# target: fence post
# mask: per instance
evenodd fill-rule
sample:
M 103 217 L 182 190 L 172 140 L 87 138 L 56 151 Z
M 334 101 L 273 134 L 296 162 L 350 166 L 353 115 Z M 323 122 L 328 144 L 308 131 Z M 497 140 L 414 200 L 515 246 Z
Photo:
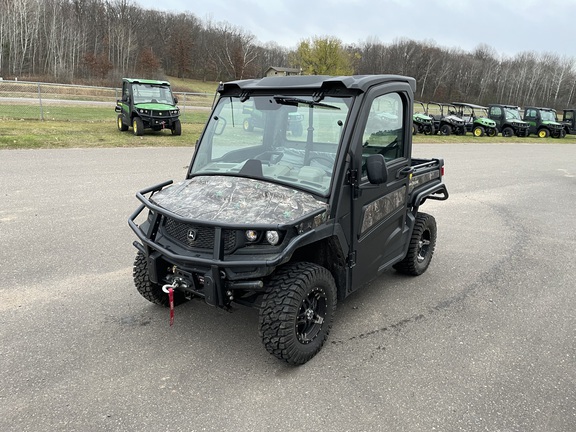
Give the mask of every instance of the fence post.
M 185 118 L 186 110 L 186 93 L 183 93 L 182 95 L 184 100 L 182 104 L 181 102 L 181 105 L 183 108 L 182 118 L 185 122 L 186 116 Z
M 42 121 L 44 120 L 43 115 L 43 110 L 41 92 L 41 87 L 39 82 L 38 85 L 38 94 L 40 109 L 40 120 Z

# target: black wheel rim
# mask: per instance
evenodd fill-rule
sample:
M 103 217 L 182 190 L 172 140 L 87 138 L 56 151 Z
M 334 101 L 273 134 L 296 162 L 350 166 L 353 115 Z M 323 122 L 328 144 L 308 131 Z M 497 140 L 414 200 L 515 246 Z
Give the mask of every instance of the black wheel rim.
M 417 259 L 418 263 L 420 263 L 424 262 L 427 258 L 429 253 L 431 241 L 430 243 L 430 233 L 429 231 L 425 231 L 422 235 L 422 236 L 419 242 L 418 249 Z
M 308 293 L 308 295 L 303 299 L 299 309 L 296 321 L 296 334 L 299 342 L 305 344 L 311 343 L 321 332 L 326 315 L 327 309 L 327 300 L 325 292 L 320 288 L 316 287 Z

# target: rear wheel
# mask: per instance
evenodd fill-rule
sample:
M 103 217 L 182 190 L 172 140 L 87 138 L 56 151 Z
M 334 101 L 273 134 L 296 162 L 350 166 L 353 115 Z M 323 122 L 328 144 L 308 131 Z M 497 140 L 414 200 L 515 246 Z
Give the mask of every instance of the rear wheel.
M 398 272 L 410 275 L 417 276 L 423 274 L 427 269 L 431 261 L 435 248 L 437 233 L 437 228 L 435 218 L 429 214 L 423 213 L 418 213 L 406 257 L 401 261 L 393 266 Z
M 541 138 L 547 138 L 550 134 L 549 130 L 547 128 L 543 128 L 538 131 L 538 137 Z
M 493 137 L 497 136 L 498 132 L 499 131 L 495 128 L 489 128 L 485 130 L 488 137 Z
M 412 135 L 416 135 L 418 132 L 418 127 L 417 125 L 413 125 L 412 134 Z
M 481 137 L 484 136 L 485 132 L 485 129 L 481 126 L 475 126 L 473 129 L 473 136 L 477 137 Z
M 424 128 L 424 134 L 427 135 L 431 135 L 435 133 L 434 128 L 433 126 L 427 125 Z
M 333 277 L 327 269 L 312 263 L 304 262 L 294 262 L 279 269 L 272 276 L 267 286 L 267 292 L 262 301 L 259 316 L 259 332 L 263 343 L 268 352 L 280 359 L 292 364 L 304 364 L 312 358 L 319 352 L 328 336 L 331 327 L 336 305 L 336 287 Z
M 142 119 L 139 117 L 134 117 L 133 122 L 133 131 L 134 135 L 138 136 L 142 136 L 144 132 L 144 127 Z

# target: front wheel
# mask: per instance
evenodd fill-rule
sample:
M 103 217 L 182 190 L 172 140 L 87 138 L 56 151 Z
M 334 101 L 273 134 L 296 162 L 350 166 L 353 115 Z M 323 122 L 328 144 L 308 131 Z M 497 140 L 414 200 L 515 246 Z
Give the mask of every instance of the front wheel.
M 452 131 L 452 129 L 450 125 L 445 124 L 440 127 L 440 134 L 446 136 L 447 136 L 451 135 Z
M 142 136 L 144 133 L 144 125 L 142 119 L 139 117 L 134 117 L 133 122 L 133 131 L 134 135 L 138 136 Z
M 336 285 L 330 272 L 325 268 L 312 263 L 304 262 L 293 262 L 279 269 L 272 276 L 267 286 L 267 292 L 262 300 L 259 316 L 259 333 L 265 347 L 269 353 L 291 364 L 298 365 L 306 363 L 319 352 L 327 338 L 331 327 L 336 307 Z
M 180 136 L 182 132 L 181 123 L 181 121 L 180 120 L 176 120 L 173 125 L 172 130 L 172 135 Z
M 538 137 L 541 138 L 547 138 L 550 134 L 549 130 L 547 128 L 543 128 L 538 131 Z
M 416 221 L 413 230 L 407 254 L 405 258 L 393 266 L 398 272 L 414 276 L 422 275 L 427 269 L 431 261 L 435 248 L 437 233 L 437 228 L 435 218 L 431 215 L 419 212 L 416 217 Z
M 162 290 L 162 286 L 151 282 L 148 275 L 148 267 L 146 257 L 142 252 L 138 251 L 134 262 L 133 271 L 133 279 L 137 290 L 144 298 L 152 303 L 164 306 L 169 306 L 169 301 L 168 294 Z M 185 301 L 185 297 L 183 293 L 179 291 L 174 291 L 174 304 L 177 305 L 182 303 Z

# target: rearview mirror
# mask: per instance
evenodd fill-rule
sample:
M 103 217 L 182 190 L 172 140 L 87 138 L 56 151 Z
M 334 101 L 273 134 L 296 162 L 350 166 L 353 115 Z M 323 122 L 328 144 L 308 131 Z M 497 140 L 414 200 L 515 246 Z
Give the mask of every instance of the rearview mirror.
M 388 172 L 386 162 L 384 156 L 380 154 L 373 154 L 368 156 L 366 162 L 366 166 L 368 179 L 371 184 L 382 184 L 387 182 L 388 176 Z

